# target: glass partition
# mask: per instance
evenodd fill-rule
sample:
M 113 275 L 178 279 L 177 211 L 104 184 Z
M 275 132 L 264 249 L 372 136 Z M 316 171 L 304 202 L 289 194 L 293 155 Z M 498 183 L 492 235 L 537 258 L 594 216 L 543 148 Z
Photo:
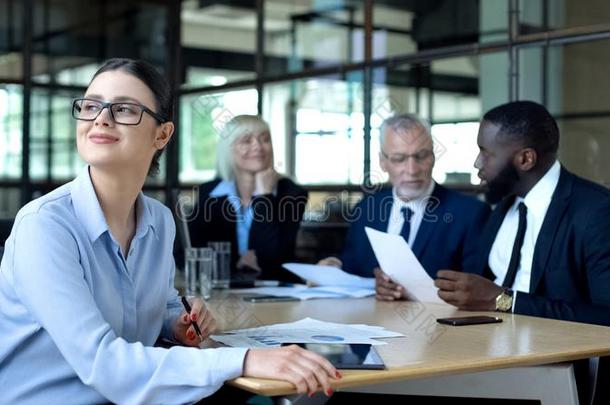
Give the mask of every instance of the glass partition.
M 225 83 L 239 80 L 254 79 L 255 75 L 256 31 L 256 1 L 223 2 L 192 0 L 186 0 L 181 2 L 181 43 L 183 63 L 183 80 L 184 88 L 224 85 Z
M 216 139 L 224 124 L 236 115 L 245 114 L 257 115 L 257 90 L 250 88 L 208 94 L 191 94 L 180 98 L 180 126 L 179 130 L 180 142 L 180 166 L 179 181 L 187 183 L 199 183 L 214 178 L 216 170 Z
M 265 51 L 265 66 L 267 74 L 276 74 L 362 61 L 364 56 L 364 27 L 363 0 L 335 0 L 329 1 L 287 2 L 279 1 L 266 1 L 264 13 L 265 17 L 264 31 Z
M 364 121 L 363 117 L 362 88 L 360 76 L 354 74 L 348 77 L 327 76 L 270 84 L 265 86 L 263 116 L 271 125 L 275 152 L 276 166 L 279 171 L 294 174 L 295 179 L 301 184 L 360 184 L 363 180 Z
M 21 177 L 22 147 L 22 109 L 23 103 L 22 86 L 14 85 L 6 85 L 0 84 L 0 179 L 18 179 Z
M 19 0 L 0 0 L 0 82 L 5 81 L 19 80 L 23 78 L 22 74 L 23 72 L 22 67 L 23 61 L 22 57 L 23 41 L 23 3 Z

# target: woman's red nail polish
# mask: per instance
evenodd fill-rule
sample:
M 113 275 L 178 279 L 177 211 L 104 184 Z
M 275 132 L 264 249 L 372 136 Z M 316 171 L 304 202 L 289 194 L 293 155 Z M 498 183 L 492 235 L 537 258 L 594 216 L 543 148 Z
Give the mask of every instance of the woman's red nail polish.
M 337 379 L 338 379 L 342 378 L 342 374 L 338 371 L 336 371 L 336 375 L 335 373 Z
M 326 391 L 326 395 L 330 397 L 331 395 L 332 397 L 333 392 L 334 391 L 330 388 Z
M 197 314 L 195 313 L 191 315 L 191 319 L 192 321 L 196 321 L 197 319 Z

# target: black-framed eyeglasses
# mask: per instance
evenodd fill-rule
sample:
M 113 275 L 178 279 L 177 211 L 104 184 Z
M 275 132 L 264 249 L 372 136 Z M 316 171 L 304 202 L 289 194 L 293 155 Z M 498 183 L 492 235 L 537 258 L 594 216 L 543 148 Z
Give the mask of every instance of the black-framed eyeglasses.
M 72 117 L 78 120 L 93 121 L 98 117 L 104 108 L 108 108 L 114 122 L 118 124 L 127 125 L 136 125 L 140 124 L 144 111 L 161 123 L 164 123 L 168 121 L 160 115 L 148 108 L 140 104 L 125 102 L 120 102 L 108 103 L 97 100 L 84 98 L 78 98 L 73 101 L 72 110 Z
M 397 154 L 389 155 L 382 151 L 381 150 L 381 155 L 386 159 L 393 165 L 399 165 L 407 162 L 409 158 L 413 158 L 418 165 L 426 161 L 433 156 L 434 152 L 429 149 L 423 149 L 416 153 L 412 154 Z

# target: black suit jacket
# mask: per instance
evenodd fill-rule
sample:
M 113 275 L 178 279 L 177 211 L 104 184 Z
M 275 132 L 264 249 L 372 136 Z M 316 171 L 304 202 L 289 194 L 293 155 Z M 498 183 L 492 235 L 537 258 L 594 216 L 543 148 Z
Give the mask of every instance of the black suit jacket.
M 562 167 L 558 184 L 552 198 L 535 245 L 529 293 L 517 293 L 514 312 L 520 314 L 605 325 L 610 325 L 610 190 L 574 175 Z M 509 208 L 514 203 L 514 196 L 504 200 L 498 205 L 490 217 L 482 234 L 478 267 L 488 276 L 493 279 L 488 263 L 489 254 L 497 233 Z
M 307 201 L 308 192 L 287 178 L 282 178 L 278 181 L 275 194 L 267 194 L 254 197 L 251 203 L 254 213 L 249 236 L 249 248 L 255 251 L 262 273 L 259 278 L 289 281 L 297 281 L 296 276 L 281 267 L 282 263 L 293 261 L 297 234 Z M 236 212 L 226 196 L 218 197 L 210 197 L 211 191 L 221 182 L 220 178 L 200 185 L 198 204 L 194 211 L 194 216 L 189 219 L 188 224 L 192 247 L 206 246 L 208 241 L 231 241 L 231 268 L 234 273 L 239 256 L 237 250 Z
M 412 250 L 430 276 L 436 279 L 436 274 L 439 269 L 450 269 L 474 272 L 477 259 L 478 236 L 490 212 L 488 205 L 472 197 L 466 196 L 437 184 L 427 201 L 425 213 L 412 246 Z M 341 258 L 344 270 L 365 277 L 374 277 L 373 269 L 379 265 L 365 231 L 366 226 L 386 233 L 390 218 L 391 210 L 394 201 L 391 186 L 366 196 L 357 204 L 346 239 L 345 247 Z

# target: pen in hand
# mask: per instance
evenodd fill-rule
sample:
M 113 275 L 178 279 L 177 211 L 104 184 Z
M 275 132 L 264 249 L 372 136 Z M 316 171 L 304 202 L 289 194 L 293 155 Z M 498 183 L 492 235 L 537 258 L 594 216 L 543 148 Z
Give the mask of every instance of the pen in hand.
M 191 319 L 191 315 L 190 314 L 192 310 L 192 309 L 186 297 L 182 296 L 181 299 L 183 305 L 189 317 L 191 324 L 200 340 L 200 342 L 204 340 L 200 329 L 196 322 Z

